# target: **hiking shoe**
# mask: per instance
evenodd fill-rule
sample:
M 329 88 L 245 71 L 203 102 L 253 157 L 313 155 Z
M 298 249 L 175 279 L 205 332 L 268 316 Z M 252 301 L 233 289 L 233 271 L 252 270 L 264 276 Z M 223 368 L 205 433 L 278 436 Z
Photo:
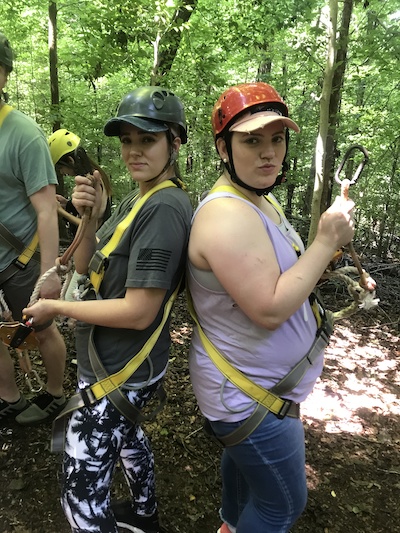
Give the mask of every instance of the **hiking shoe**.
M 15 418 L 15 419 L 18 424 L 27 426 L 36 425 L 53 421 L 56 416 L 60 413 L 67 403 L 65 396 L 57 397 L 53 396 L 47 392 L 40 393 L 31 403 L 30 406 Z
M 18 401 L 13 403 L 0 399 L 0 422 L 7 419 L 14 418 L 19 414 L 28 408 L 29 404 L 22 393 Z
M 151 517 L 137 515 L 134 511 L 130 502 L 128 501 L 123 501 L 110 504 L 113 512 L 120 532 L 143 533 L 166 533 L 166 530 L 159 525 L 157 510 Z

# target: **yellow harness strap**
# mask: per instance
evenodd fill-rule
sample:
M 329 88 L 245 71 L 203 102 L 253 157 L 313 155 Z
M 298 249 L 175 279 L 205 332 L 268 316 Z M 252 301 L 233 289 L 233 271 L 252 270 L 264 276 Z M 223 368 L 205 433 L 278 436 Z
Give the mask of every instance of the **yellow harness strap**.
M 0 110 L 0 127 L 8 114 L 13 110 L 13 107 L 7 104 L 4 104 Z
M 125 383 L 127 380 L 145 360 L 155 345 L 167 320 L 173 304 L 178 294 L 181 283 L 178 283 L 177 287 L 165 305 L 162 319 L 159 325 L 138 353 L 119 371 L 114 374 L 110 375 L 94 384 L 90 388 L 96 400 L 100 399 Z
M 139 211 L 148 199 L 155 193 L 160 190 L 171 187 L 178 187 L 170 180 L 166 180 L 153 188 L 142 197 L 138 199 L 139 195 L 134 198 L 134 204 L 130 212 L 118 225 L 108 243 L 99 251 L 96 254 L 101 257 L 101 262 L 98 268 L 90 272 L 90 280 L 96 292 L 98 292 L 105 273 L 105 269 L 104 260 L 114 251 L 121 239 L 125 231 L 130 225 Z M 91 268 L 92 264 L 88 266 Z
M 232 186 L 226 185 L 221 185 L 214 188 L 210 190 L 209 194 L 220 192 L 228 192 L 240 197 L 250 202 L 252 201 L 244 194 Z M 285 216 L 282 208 L 277 201 L 275 201 L 272 197 L 268 195 L 264 195 L 265 199 L 274 206 L 281 216 Z
M 37 232 L 36 232 L 33 237 L 30 243 L 17 259 L 16 262 L 22 265 L 26 266 L 34 254 L 38 246 L 39 242 L 39 237 Z
M 244 199 L 250 202 L 252 201 L 244 194 L 233 187 L 234 186 L 225 185 L 215 187 L 210 190 L 209 194 L 220 192 L 228 192 Z M 281 217 L 284 217 L 286 220 L 286 217 L 282 208 L 278 202 L 274 198 L 269 195 L 264 195 L 264 198 L 274 207 Z M 292 243 L 292 246 L 298 255 L 300 254 L 300 250 L 298 246 L 294 243 Z
M 286 402 L 278 396 L 267 390 L 255 383 L 239 370 L 232 365 L 213 344 L 208 338 L 201 327 L 196 314 L 190 292 L 187 287 L 186 292 L 189 312 L 197 326 L 199 335 L 206 352 L 220 372 L 232 383 L 251 398 L 268 409 L 268 410 L 277 415 L 280 415 L 282 409 Z

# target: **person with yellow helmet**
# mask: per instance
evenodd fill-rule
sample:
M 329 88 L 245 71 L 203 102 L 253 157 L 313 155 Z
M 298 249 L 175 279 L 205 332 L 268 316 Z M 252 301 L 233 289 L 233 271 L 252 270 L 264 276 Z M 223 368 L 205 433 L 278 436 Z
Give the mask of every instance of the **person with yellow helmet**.
M 38 278 L 54 266 L 59 250 L 59 242 L 56 193 L 57 180 L 44 133 L 32 119 L 6 103 L 4 90 L 9 76 L 13 69 L 14 54 L 9 42 L 4 34 L 0 33 L 0 178 L 2 190 L 0 197 L 0 217 L 1 227 L 9 236 L 0 238 L 0 288 L 15 320 L 22 320 L 22 310 L 30 300 Z M 0 342 L 0 425 L 13 417 L 21 425 L 32 425 L 51 421 L 66 404 L 63 387 L 66 352 L 65 344 L 54 322 L 50 321 L 36 330 L 40 351 L 47 373 L 46 389 L 29 403 L 18 388 L 15 379 L 13 362 L 5 345 Z M 55 273 L 48 276 L 41 286 L 40 297 L 48 299 L 58 299 L 61 288 L 59 276 Z M 40 256 L 37 250 L 28 260 L 21 260 L 23 250 L 35 249 L 38 237 Z
M 77 149 L 82 147 L 80 137 L 74 133 L 65 129 L 59 129 L 52 134 L 48 139 L 49 148 L 52 160 L 58 174 L 63 175 L 75 176 L 81 172 L 77 160 Z M 108 176 L 101 167 L 86 155 L 89 166 L 92 171 L 98 170 L 101 177 L 101 184 L 103 193 L 102 198 L 101 215 L 98 222 L 99 226 L 107 220 L 111 214 L 112 192 L 110 180 Z M 57 199 L 60 205 L 70 216 L 66 217 L 67 227 L 72 237 L 75 235 L 80 219 L 77 211 L 74 207 L 71 201 L 61 195 L 57 194 Z

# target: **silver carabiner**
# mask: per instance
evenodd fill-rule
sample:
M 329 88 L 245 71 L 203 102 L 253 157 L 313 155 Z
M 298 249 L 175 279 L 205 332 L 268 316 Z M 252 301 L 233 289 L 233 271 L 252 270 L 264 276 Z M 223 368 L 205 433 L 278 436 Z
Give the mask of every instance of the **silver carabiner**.
M 345 165 L 350 158 L 351 154 L 356 151 L 361 151 L 364 156 L 363 160 L 361 162 L 358 166 L 356 171 L 353 176 L 353 178 L 349 182 L 349 186 L 355 183 L 361 174 L 365 166 L 369 160 L 369 156 L 367 150 L 361 145 L 352 145 L 346 152 L 335 174 L 335 181 L 340 185 L 342 185 L 342 181 L 340 180 L 339 176 Z
M 25 373 L 25 380 L 29 388 L 32 393 L 38 393 L 43 390 L 44 386 L 44 383 L 35 369 L 32 369 L 30 372 L 33 376 L 35 380 L 39 387 L 40 388 L 35 388 L 33 385 L 32 381 L 28 373 Z

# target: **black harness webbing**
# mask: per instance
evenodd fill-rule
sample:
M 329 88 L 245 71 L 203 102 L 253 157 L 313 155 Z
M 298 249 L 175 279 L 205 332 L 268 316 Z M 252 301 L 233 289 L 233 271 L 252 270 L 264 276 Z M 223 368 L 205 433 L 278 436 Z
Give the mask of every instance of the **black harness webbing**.
M 0 222 L 0 237 L 7 245 L 16 250 L 20 255 L 0 273 L 0 284 L 5 282 L 17 272 L 24 269 L 31 259 L 35 260 L 36 262 L 40 262 L 40 254 L 37 250 L 38 242 L 38 236 L 37 231 L 28 246 L 27 246 L 18 238 L 12 233 Z

